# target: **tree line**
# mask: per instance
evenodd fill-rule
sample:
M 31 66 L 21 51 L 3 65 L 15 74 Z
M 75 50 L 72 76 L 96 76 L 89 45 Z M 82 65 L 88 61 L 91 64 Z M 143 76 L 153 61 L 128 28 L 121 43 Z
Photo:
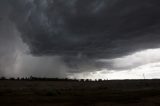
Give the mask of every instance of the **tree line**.
M 90 79 L 77 79 L 63 78 L 48 78 L 42 77 L 44 78 L 40 77 L 36 77 L 30 76 L 31 77 L 26 77 L 18 78 L 20 77 L 14 78 L 12 78 L 0 77 L 0 80 L 13 80 L 26 81 L 69 81 L 82 82 L 91 82 L 96 81 L 97 82 L 108 81 L 106 80 L 98 79 L 94 80 Z

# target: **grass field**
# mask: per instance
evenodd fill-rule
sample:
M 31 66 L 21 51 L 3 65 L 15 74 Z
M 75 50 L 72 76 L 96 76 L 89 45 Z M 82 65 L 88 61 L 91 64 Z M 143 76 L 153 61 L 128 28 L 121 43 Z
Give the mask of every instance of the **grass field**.
M 124 80 L 120 81 L 116 80 L 110 80 L 102 82 L 92 82 L 60 81 L 28 81 L 8 80 L 1 80 L 0 83 L 0 106 L 54 106 L 160 106 L 160 80 Z

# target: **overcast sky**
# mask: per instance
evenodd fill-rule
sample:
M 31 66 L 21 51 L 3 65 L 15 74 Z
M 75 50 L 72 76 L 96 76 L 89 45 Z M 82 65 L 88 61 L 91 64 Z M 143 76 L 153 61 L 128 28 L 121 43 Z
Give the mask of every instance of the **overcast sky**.
M 145 74 L 147 78 L 160 78 L 160 37 L 160 0 L 0 0 L 0 76 L 15 77 L 35 76 L 42 77 L 60 77 L 83 78 L 93 78 L 91 79 L 99 78 L 108 79 L 106 78 L 115 79 L 138 78 L 143 78 L 143 74 Z

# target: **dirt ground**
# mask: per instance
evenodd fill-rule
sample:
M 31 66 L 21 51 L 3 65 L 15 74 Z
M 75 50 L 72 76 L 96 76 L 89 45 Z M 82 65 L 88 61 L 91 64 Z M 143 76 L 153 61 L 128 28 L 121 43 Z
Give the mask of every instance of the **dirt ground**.
M 3 80 L 5 81 L 0 81 L 0 106 L 54 106 L 160 106 L 160 80 L 132 80 L 116 81 L 92 82 L 85 82 L 63 81 L 19 81 Z

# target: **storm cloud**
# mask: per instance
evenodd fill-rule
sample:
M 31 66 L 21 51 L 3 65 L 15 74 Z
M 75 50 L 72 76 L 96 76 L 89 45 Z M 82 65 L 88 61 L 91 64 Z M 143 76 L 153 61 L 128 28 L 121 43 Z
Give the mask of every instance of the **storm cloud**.
M 113 59 L 117 58 L 131 54 L 135 52 L 153 48 L 159 48 L 160 36 L 160 13 L 160 1 L 156 0 L 117 0 L 1 0 L 1 5 L 3 4 L 8 5 L 3 7 L 4 12 L 1 12 L 2 16 L 5 14 L 9 21 L 13 23 L 20 34 L 19 35 L 22 40 L 28 47 L 31 55 L 37 57 L 54 56 L 58 56 L 60 60 L 69 72 L 73 73 L 77 72 L 92 71 L 99 70 L 102 68 L 106 68 L 115 69 L 111 62 L 103 62 L 97 60 L 104 59 Z M 2 34 L 0 38 L 4 38 Z
M 49 1 L 45 0 L 32 0 L 24 2 L 23 0 L 15 0 L 18 1 L 11 4 L 16 3 L 14 8 L 13 17 L 22 35 L 23 40 L 29 45 L 32 54 L 37 55 L 53 55 L 76 56 L 79 54 L 83 55 L 89 58 L 112 58 L 118 56 L 124 55 L 127 53 L 138 50 L 147 48 L 156 47 L 159 40 L 159 24 L 160 18 L 159 11 L 160 7 L 159 6 L 160 2 L 156 0 L 152 0 L 140 1 L 137 0 L 133 1 L 127 1 L 123 0 L 119 1 L 115 0 L 107 0 L 103 1 L 93 0 L 72 0 L 68 1 L 62 0 L 53 0 Z

